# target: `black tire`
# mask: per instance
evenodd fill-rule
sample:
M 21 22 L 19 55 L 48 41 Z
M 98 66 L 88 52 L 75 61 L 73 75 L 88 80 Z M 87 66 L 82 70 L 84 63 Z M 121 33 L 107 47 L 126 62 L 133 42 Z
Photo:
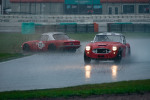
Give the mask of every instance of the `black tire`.
M 84 51 L 84 61 L 87 65 L 88 64 L 91 62 L 91 58 L 86 56 L 86 53 Z
M 114 61 L 116 62 L 114 63 L 120 63 L 122 58 L 122 51 L 123 50 L 119 49 L 118 53 Z
M 131 56 L 131 49 L 129 48 L 128 52 L 128 56 Z
M 29 52 L 30 50 L 30 46 L 28 44 L 24 44 L 23 47 L 23 51 Z
M 50 44 L 48 47 L 48 51 L 52 52 L 56 51 L 56 46 L 54 44 Z

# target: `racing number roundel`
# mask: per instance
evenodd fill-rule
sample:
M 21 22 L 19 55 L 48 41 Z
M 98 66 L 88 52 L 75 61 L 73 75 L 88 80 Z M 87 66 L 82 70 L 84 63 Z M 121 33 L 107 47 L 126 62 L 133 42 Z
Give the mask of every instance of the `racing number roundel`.
M 41 41 L 38 43 L 38 48 L 41 49 L 46 45 Z

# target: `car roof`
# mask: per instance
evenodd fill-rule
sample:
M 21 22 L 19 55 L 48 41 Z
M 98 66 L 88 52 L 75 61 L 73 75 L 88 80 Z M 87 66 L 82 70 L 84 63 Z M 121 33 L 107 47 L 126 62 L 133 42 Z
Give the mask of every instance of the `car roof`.
M 123 34 L 112 32 L 105 32 L 96 34 L 97 35 L 116 35 L 123 36 Z
M 62 32 L 49 32 L 47 33 L 40 34 L 43 35 L 41 36 L 48 35 L 49 39 L 48 37 L 48 40 L 55 40 L 53 36 L 55 34 L 66 34 Z

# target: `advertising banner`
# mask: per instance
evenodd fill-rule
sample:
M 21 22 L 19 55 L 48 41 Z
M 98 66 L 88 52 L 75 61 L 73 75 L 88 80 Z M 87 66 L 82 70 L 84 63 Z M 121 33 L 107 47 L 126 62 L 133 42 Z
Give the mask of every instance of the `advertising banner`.
M 31 34 L 35 33 L 35 25 L 32 21 L 31 23 L 22 23 L 22 34 Z
M 65 4 L 100 4 L 100 0 L 65 0 Z

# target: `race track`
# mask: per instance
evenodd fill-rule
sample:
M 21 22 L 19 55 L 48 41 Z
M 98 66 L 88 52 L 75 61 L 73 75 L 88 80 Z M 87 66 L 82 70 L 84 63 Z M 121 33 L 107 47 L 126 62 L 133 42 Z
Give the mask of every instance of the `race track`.
M 55 88 L 65 87 L 85 84 L 102 83 L 129 80 L 150 79 L 150 47 L 149 42 L 150 44 L 150 40 L 149 38 L 145 39 L 139 38 L 137 39 L 128 39 L 129 44 L 130 42 L 131 48 L 131 57 L 129 58 L 123 59 L 121 63 L 116 65 L 115 63 L 111 61 L 103 62 L 98 62 L 92 61 L 90 65 L 85 65 L 83 61 L 83 54 L 84 48 L 87 42 L 82 43 L 82 47 L 75 53 L 47 53 L 49 52 L 43 53 L 36 53 L 31 56 L 29 56 L 0 63 L 0 91 L 22 90 L 40 89 Z

